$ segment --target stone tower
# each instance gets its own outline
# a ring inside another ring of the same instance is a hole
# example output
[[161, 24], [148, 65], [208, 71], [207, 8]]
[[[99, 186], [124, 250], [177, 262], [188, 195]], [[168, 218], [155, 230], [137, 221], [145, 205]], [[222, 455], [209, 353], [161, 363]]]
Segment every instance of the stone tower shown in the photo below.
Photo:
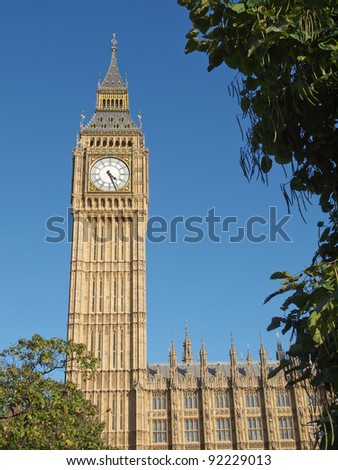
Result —
[[106, 422], [105, 438], [111, 445], [126, 448], [135, 448], [137, 444], [136, 430], [139, 426], [140, 412], [137, 405], [137, 384], [145, 381], [146, 369], [146, 315], [145, 282], [145, 238], [148, 202], [148, 152], [144, 145], [141, 125], [136, 125], [130, 116], [128, 90], [119, 73], [116, 57], [117, 42], [114, 34], [112, 41], [112, 53], [110, 65], [103, 81], [98, 84], [95, 113], [87, 124], [81, 126], [79, 139], [73, 153], [72, 208], [73, 216], [73, 231], [68, 325], [68, 339], [85, 344], [100, 360], [100, 369], [96, 379], [83, 382], [80, 373], [72, 366], [67, 372], [67, 379], [78, 384], [99, 410], [100, 418]]
[[191, 449], [310, 449], [313, 445], [310, 423], [314, 413], [309, 404], [314, 401], [302, 383], [286, 389], [285, 377], [280, 373], [269, 380], [269, 374], [278, 364], [284, 353], [280, 340], [277, 346], [277, 361], [268, 360], [262, 340], [259, 351], [260, 361], [254, 361], [249, 352], [245, 361], [238, 359], [233, 339], [230, 348], [230, 362], [207, 362], [207, 346], [202, 342], [197, 362], [193, 356], [193, 349], [187, 326], [183, 346], [182, 362], [178, 362], [177, 352], [173, 341], [169, 351], [169, 362], [165, 364], [147, 364], [146, 353], [145, 245], [148, 204], [148, 152], [145, 147], [141, 126], [134, 123], [130, 115], [127, 85], [122, 81], [116, 62], [116, 40], [114, 35], [112, 42], [112, 57], [105, 79], [98, 84], [95, 114], [86, 125], [82, 124], [73, 157], [72, 208], [74, 221], [73, 228], [68, 329], [68, 339], [85, 344], [100, 360], [99, 372], [94, 379], [85, 381], [73, 363], [67, 370], [67, 379], [76, 383], [96, 406], [101, 420], [106, 422], [103, 438], [114, 448], [127, 449]]

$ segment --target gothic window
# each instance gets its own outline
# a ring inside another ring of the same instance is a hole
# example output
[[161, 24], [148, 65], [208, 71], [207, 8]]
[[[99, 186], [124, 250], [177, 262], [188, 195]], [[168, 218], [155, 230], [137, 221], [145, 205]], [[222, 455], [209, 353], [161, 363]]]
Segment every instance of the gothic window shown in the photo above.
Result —
[[121, 397], [120, 402], [120, 430], [123, 430], [123, 397]]
[[115, 145], [117, 147], [121, 146], [120, 145], [120, 141], [118, 140], [116, 140]]
[[259, 407], [259, 401], [258, 392], [247, 392], [246, 395], [246, 407]]
[[93, 259], [95, 262], [97, 255], [97, 227], [95, 224], [93, 232]]
[[103, 107], [107, 106], [106, 105], [106, 101], [107, 100], [103, 99]]
[[126, 142], [124, 139], [121, 144], [123, 148], [124, 147], [126, 146]]
[[120, 340], [120, 367], [123, 368], [123, 331], [121, 331]]
[[107, 141], [105, 138], [103, 141], [103, 146], [107, 146]]
[[94, 312], [95, 310], [95, 298], [96, 282], [94, 277], [92, 284], [92, 290], [91, 301], [92, 299], [91, 306], [91, 311]]
[[261, 423], [260, 418], [250, 417], [252, 418], [248, 418], [247, 422], [248, 430], [248, 439], [251, 440], [262, 440]]
[[94, 145], [94, 139], [91, 139], [90, 142], [90, 146], [93, 147]]
[[128, 142], [128, 147], [131, 147], [132, 146], [132, 142], [130, 139]]
[[118, 227], [116, 223], [114, 233], [114, 259], [117, 260], [118, 241]]
[[117, 281], [116, 277], [114, 277], [114, 281], [113, 294], [113, 309], [115, 313], [117, 310]]
[[196, 419], [185, 419], [184, 421], [185, 441], [185, 442], [189, 443], [190, 442], [197, 442], [199, 441], [198, 430], [198, 420]]
[[102, 357], [101, 356], [101, 334], [99, 334], [98, 337], [98, 349], [97, 354], [98, 352], [98, 358]]
[[102, 279], [100, 279], [99, 296], [99, 312], [102, 312], [103, 308], [103, 283]]
[[157, 394], [153, 396], [152, 405], [153, 410], [166, 409], [166, 398], [164, 394]]
[[226, 392], [222, 392], [224, 393], [219, 393], [215, 395], [215, 408], [228, 408], [229, 404], [228, 403], [228, 396]]
[[276, 406], [279, 407], [285, 407], [290, 406], [289, 392], [287, 391], [276, 391]]
[[318, 392], [314, 394], [307, 393], [306, 396], [306, 401], [308, 406], [317, 407], [320, 403], [320, 396]]
[[121, 310], [123, 313], [124, 309], [124, 279], [125, 278], [121, 277]]
[[166, 420], [154, 420], [152, 425], [153, 435], [153, 443], [163, 443], [167, 442], [167, 424]]
[[114, 432], [115, 428], [115, 399], [113, 396], [112, 400], [112, 404], [111, 413], [112, 421], [111, 428]]
[[122, 242], [121, 244], [121, 257], [123, 261], [124, 258], [124, 250], [125, 244], [123, 242], [125, 241], [124, 238], [124, 226], [122, 222], [120, 226], [121, 227], [120, 234], [121, 238], [120, 238]]
[[280, 439], [282, 440], [293, 439], [292, 417], [280, 417], [278, 420]]
[[101, 140], [99, 139], [97, 139], [96, 144], [97, 147], [101, 145]]
[[100, 257], [102, 261], [104, 258], [104, 244], [105, 240], [104, 235], [104, 227], [101, 228], [101, 229], [100, 252]]
[[112, 147], [113, 145], [113, 141], [111, 138], [109, 141], [109, 147]]
[[112, 354], [112, 360], [113, 368], [116, 368], [116, 333], [114, 330], [113, 337]]
[[128, 199], [127, 203], [128, 201], [128, 207], [132, 207], [132, 200], [130, 199]]
[[230, 424], [229, 419], [223, 418], [218, 418], [220, 419], [216, 419], [216, 440], [219, 442], [226, 441], [230, 441]]
[[123, 101], [124, 100], [120, 99], [120, 107], [122, 107], [123, 103]]
[[184, 396], [184, 409], [193, 409], [197, 408], [197, 397], [196, 393], [192, 392], [190, 393], [185, 393]]

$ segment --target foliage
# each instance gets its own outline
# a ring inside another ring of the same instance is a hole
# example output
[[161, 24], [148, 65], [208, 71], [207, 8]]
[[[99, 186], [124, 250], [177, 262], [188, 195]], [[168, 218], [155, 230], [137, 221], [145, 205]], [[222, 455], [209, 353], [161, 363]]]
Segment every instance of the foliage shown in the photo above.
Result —
[[0, 449], [105, 449], [100, 437], [103, 427], [96, 417], [96, 411], [93, 405], [85, 399], [83, 394], [74, 383], [54, 380], [50, 375], [59, 370], [64, 371], [67, 361], [75, 361], [87, 377], [94, 373], [97, 361], [94, 357], [87, 353], [84, 345], [80, 345], [54, 338], [47, 340], [35, 334], [31, 339], [20, 339], [16, 345], [2, 351], [0, 357]]
[[238, 95], [244, 118], [249, 117], [251, 126], [246, 136], [246, 145], [241, 152], [241, 165], [248, 179], [257, 173], [265, 182], [274, 162], [284, 166], [290, 163], [292, 174], [288, 193], [283, 185], [284, 196], [290, 205], [298, 194], [305, 199], [311, 194], [318, 194], [323, 212], [329, 212], [334, 208], [337, 197], [338, 178], [337, 162], [338, 135], [337, 130], [338, 84], [337, 78], [338, 48], [337, 6], [335, 0], [328, 1], [298, 0], [283, 2], [264, 0], [245, 0], [234, 3], [224, 0], [177, 0], [189, 10], [193, 28], [187, 35], [186, 52], [203, 51], [209, 55], [209, 71], [223, 63], [241, 72], [241, 79], [237, 78], [232, 89]]
[[276, 375], [279, 371], [284, 370], [289, 383], [293, 384], [305, 380], [309, 380], [314, 389], [320, 393], [322, 402], [324, 406], [319, 424], [323, 434], [322, 447], [327, 448], [337, 448], [338, 414], [338, 304], [338, 261], [332, 262], [320, 262], [311, 266], [303, 272], [295, 276], [291, 276], [288, 272], [277, 272], [272, 275], [271, 279], [281, 279], [281, 288], [266, 298], [265, 303], [275, 296], [289, 292], [293, 292], [284, 302], [280, 309], [290, 312], [284, 317], [274, 317], [267, 330], [272, 330], [283, 326], [282, 333], [284, 334], [291, 329], [293, 343], [290, 347], [287, 355], [273, 371], [270, 376]]
[[282, 305], [285, 316], [273, 318], [269, 330], [283, 326], [283, 333], [290, 332], [294, 342], [277, 371], [283, 370], [291, 383], [307, 380], [323, 391], [324, 407], [319, 425], [323, 438], [321, 444], [322, 448], [338, 448], [338, 397], [337, 296], [338, 222], [337, 200], [338, 184], [338, 28], [337, 24], [338, 10], [336, 0], [290, 0], [283, 2], [268, 0], [178, 0], [179, 4], [187, 8], [193, 28], [187, 34], [186, 52], [201, 51], [209, 56], [209, 71], [224, 63], [238, 72], [229, 87], [231, 94], [238, 97], [243, 119], [248, 119], [250, 124], [240, 156], [241, 166], [246, 177], [251, 180], [255, 175], [266, 183], [273, 165], [282, 165], [286, 175], [290, 173], [290, 180], [281, 186], [288, 208], [296, 201], [300, 212], [312, 196], [317, 194], [322, 211], [328, 214], [327, 227], [321, 221], [318, 225], [320, 231], [318, 247], [310, 267], [295, 277], [285, 272], [274, 273], [272, 279], [282, 279], [282, 287], [265, 301], [277, 295], [292, 292]]

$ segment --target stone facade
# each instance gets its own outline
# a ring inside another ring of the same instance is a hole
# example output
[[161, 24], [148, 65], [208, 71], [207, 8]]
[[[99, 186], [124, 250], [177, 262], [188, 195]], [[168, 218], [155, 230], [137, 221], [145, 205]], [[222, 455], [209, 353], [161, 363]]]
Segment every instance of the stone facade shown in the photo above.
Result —
[[238, 362], [235, 347], [231, 343], [229, 363], [208, 363], [206, 347], [202, 344], [198, 361], [194, 363], [191, 342], [186, 329], [182, 362], [178, 363], [174, 344], [171, 345], [168, 365], [147, 364], [146, 347], [146, 329], [145, 240], [148, 205], [148, 151], [144, 144], [141, 123], [135, 124], [130, 115], [127, 85], [121, 79], [116, 60], [116, 40], [113, 36], [111, 61], [105, 79], [98, 84], [96, 108], [93, 116], [87, 124], [81, 123], [80, 135], [73, 153], [73, 171], [72, 194], [73, 230], [68, 327], [68, 339], [84, 344], [100, 358], [100, 370], [92, 380], [85, 380], [73, 364], [67, 369], [67, 379], [76, 383], [97, 407], [100, 418], [107, 424], [103, 436], [112, 447], [126, 449], [311, 449], [311, 440], [309, 431], [310, 409], [305, 389], [300, 384], [286, 391], [284, 377], [280, 374], [272, 379], [267, 378], [269, 371], [276, 366], [276, 362], [267, 361], [263, 343], [260, 348], [260, 362], [253, 361], [248, 353], [247, 360]]

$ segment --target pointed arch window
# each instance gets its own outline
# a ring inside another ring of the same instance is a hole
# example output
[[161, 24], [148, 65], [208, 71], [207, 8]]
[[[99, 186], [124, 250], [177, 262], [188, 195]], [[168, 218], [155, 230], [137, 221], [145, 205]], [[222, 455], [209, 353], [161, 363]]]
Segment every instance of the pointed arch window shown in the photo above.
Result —
[[192, 392], [188, 392], [190, 393], [185, 393], [184, 398], [184, 409], [196, 409], [197, 407], [197, 397], [196, 393]]
[[112, 342], [113, 340], [112, 349], [112, 362], [113, 368], [116, 368], [116, 333], [114, 330], [113, 335], [113, 337]]
[[93, 232], [93, 260], [96, 261], [97, 257], [97, 225], [95, 224]]
[[219, 442], [226, 441], [230, 441], [230, 420], [226, 418], [220, 418], [216, 419], [216, 440]]
[[114, 279], [113, 292], [113, 308], [114, 312], [117, 312], [117, 280], [115, 275]]
[[258, 392], [247, 392], [246, 395], [246, 407], [259, 407], [259, 399]]
[[98, 358], [101, 358], [101, 335], [99, 332], [98, 337], [98, 348], [97, 355], [98, 353]]
[[100, 278], [99, 295], [99, 312], [102, 312], [103, 308], [103, 280], [101, 279]]
[[95, 300], [96, 282], [95, 278], [93, 278], [92, 283], [91, 301], [91, 310], [93, 314], [95, 311]]
[[113, 397], [112, 400], [111, 407], [112, 405], [111, 412], [111, 417], [112, 421], [111, 424], [111, 428], [114, 432], [115, 428], [115, 413], [116, 415], [115, 408], [116, 404], [115, 403], [115, 397]]
[[120, 367], [123, 368], [123, 354], [124, 350], [123, 345], [124, 340], [123, 335], [123, 331], [121, 331], [120, 340]]
[[224, 408], [228, 408], [229, 405], [228, 400], [228, 395], [226, 392], [222, 392], [220, 393], [216, 393], [215, 398], [215, 408], [217, 409]]
[[123, 430], [123, 397], [121, 397], [120, 400], [120, 430]]
[[166, 409], [166, 398], [165, 394], [161, 393], [160, 393], [153, 395], [152, 405], [152, 409], [155, 410]]
[[124, 310], [124, 299], [125, 301], [124, 294], [124, 279], [122, 275], [121, 280], [121, 309], [122, 313]]
[[100, 256], [101, 262], [104, 258], [104, 244], [105, 240], [104, 227], [101, 227], [101, 231], [100, 248]]
[[[118, 248], [118, 224], [116, 221], [114, 232], [114, 260], [117, 260]], [[115, 199], [114, 203], [116, 201]]]

